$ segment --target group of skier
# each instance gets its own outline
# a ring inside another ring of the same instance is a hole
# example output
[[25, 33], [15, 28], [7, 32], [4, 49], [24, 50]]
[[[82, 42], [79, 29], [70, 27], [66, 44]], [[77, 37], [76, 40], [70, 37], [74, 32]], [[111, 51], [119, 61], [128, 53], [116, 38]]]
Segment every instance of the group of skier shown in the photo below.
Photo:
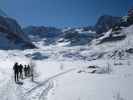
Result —
[[19, 64], [16, 62], [13, 67], [14, 73], [14, 79], [16, 83], [17, 81], [18, 83], [19, 79], [23, 79], [25, 77], [30, 77], [31, 75], [31, 69], [30, 65], [25, 65]]

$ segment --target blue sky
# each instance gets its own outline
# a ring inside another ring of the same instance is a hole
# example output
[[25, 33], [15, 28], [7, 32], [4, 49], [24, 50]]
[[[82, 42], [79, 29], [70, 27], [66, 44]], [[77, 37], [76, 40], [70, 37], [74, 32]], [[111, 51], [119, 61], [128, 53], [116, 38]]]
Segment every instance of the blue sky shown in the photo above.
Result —
[[39, 25], [50, 26], [64, 27], [73, 26], [75, 27], [80, 26], [84, 26], [93, 25], [95, 24], [98, 17], [103, 14], [108, 14], [116, 16], [120, 16], [128, 14], [127, 13], [127, 11], [130, 6], [133, 6], [133, 0], [0, 0], [0, 8], [4, 10], [7, 14], [7, 15], [12, 17], [16, 19], [23, 27], [30, 25], [36, 25], [41, 26]]

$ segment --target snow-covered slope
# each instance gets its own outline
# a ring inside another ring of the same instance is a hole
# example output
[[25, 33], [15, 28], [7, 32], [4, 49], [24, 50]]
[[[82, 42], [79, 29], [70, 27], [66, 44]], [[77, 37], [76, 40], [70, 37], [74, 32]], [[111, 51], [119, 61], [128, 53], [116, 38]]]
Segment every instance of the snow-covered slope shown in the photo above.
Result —
[[[133, 96], [132, 94], [133, 90], [132, 84], [133, 82], [133, 61], [132, 63], [133, 55], [133, 38], [133, 25], [119, 30], [120, 34], [124, 34], [127, 36], [123, 39], [118, 41], [109, 41], [98, 44], [93, 40], [91, 46], [83, 46], [65, 47], [54, 45], [56, 46], [46, 46], [43, 48], [35, 50], [28, 50], [20, 51], [16, 50], [8, 51], [0, 50], [0, 59], [2, 66], [0, 66], [0, 75], [2, 76], [0, 79], [1, 84], [0, 91], [0, 97], [4, 100], [10, 99], [13, 100], [46, 100], [44, 99], [51, 100], [86, 100], [90, 99], [95, 100], [132, 100]], [[31, 82], [29, 77], [20, 81], [25, 82], [23, 86], [16, 85], [13, 81], [13, 77], [11, 77], [13, 74], [11, 70], [13, 65], [16, 61], [23, 64], [29, 64], [31, 61], [31, 57], [33, 58], [32, 62], [34, 62], [36, 66], [36, 73], [35, 82]], [[102, 41], [100, 40], [106, 38], [112, 34], [111, 30], [102, 36], [96, 41]]]
[[132, 35], [133, 29], [133, 25], [131, 25], [131, 26], [123, 28], [117, 31], [114, 31], [110, 30], [106, 33], [103, 34], [105, 35], [101, 37], [92, 41], [92, 45], [90, 46], [91, 50], [98, 53], [99, 51], [99, 54], [102, 54], [102, 57], [109, 58], [111, 58], [116, 59], [114, 58], [123, 59], [129, 59], [130, 56], [132, 56], [133, 44], [133, 33]]
[[[90, 100], [88, 99], [97, 100], [132, 100], [133, 96], [133, 89], [132, 85], [133, 81], [133, 61], [132, 63], [133, 55], [133, 38], [133, 25], [120, 30], [120, 34], [125, 34], [127, 38], [117, 41], [111, 41], [105, 42], [98, 44], [94, 41], [92, 42], [91, 46], [83, 46], [65, 47], [54, 45], [56, 46], [45, 46], [44, 48], [33, 50], [26, 50], [22, 51], [14, 50], [5, 51], [0, 49], [0, 63], [1, 61], [0, 72], [1, 77], [0, 80], [0, 98], [3, 100], [61, 100]], [[36, 73], [35, 82], [30, 82], [31, 78], [26, 78], [20, 81], [25, 82], [21, 87], [14, 83], [13, 77], [12, 66], [16, 61], [25, 65], [31, 63], [31, 57], [33, 58], [32, 63], [33, 61], [35, 65]], [[101, 36], [98, 41], [111, 35], [111, 30], [101, 38]]]
[[[63, 75], [61, 73], [59, 77], [57, 77], [53, 78], [54, 83], [54, 87], [52, 88], [47, 96], [47, 99], [50, 100], [86, 100], [90, 99], [95, 100], [132, 100], [133, 96], [132, 95], [133, 89], [131, 84], [133, 83], [133, 66], [132, 68], [133, 62], [132, 63], [133, 55], [133, 33], [132, 35], [133, 29], [133, 25], [130, 26], [119, 30], [120, 34], [125, 35], [127, 36], [123, 39], [117, 41], [115, 40], [104, 42], [98, 44], [94, 41], [92, 41], [92, 45], [88, 47], [87, 46], [67, 47], [50, 47], [44, 48], [43, 52], [44, 51], [49, 55], [47, 59], [48, 60], [44, 59], [47, 61], [42, 63], [40, 60], [37, 64], [41, 70], [41, 64], [44, 65], [51, 67], [50, 69], [54, 69], [49, 72], [49, 73], [42, 71], [39, 72], [44, 76], [54, 72], [67, 71], [67, 69], [74, 69], [71, 73], [71, 71]], [[106, 38], [111, 35], [109, 34], [114, 34], [111, 30], [104, 35], [104, 36], [99, 38], [99, 42], [102, 39]], [[57, 71], [57, 69], [60, 69], [60, 71]], [[46, 97], [45, 94], [44, 97]]]

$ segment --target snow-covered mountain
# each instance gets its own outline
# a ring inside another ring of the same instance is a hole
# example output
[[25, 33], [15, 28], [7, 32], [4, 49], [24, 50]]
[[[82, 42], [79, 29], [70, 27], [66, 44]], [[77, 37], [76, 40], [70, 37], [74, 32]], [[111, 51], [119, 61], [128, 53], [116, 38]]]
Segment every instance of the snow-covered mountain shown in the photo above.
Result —
[[[0, 23], [1, 37], [5, 37], [0, 40], [3, 41], [4, 41], [6, 45], [1, 45], [0, 48], [6, 49], [17, 48], [17, 49], [21, 47], [24, 48], [32, 48], [36, 47], [31, 43], [42, 46], [49, 45], [61, 45], [73, 46], [90, 44], [90, 42], [94, 39], [103, 35], [103, 32], [107, 32], [110, 29], [116, 25], [120, 24], [122, 18], [120, 17], [115, 17], [108, 15], [104, 15], [99, 18], [96, 24], [97, 25], [85, 27], [69, 28], [67, 28], [61, 29], [53, 27], [37, 26], [31, 26], [21, 29], [20, 25], [15, 20], [5, 16], [7, 15], [1, 10], [0, 11]], [[6, 35], [1, 33], [5, 32], [7, 33], [6, 36], [4, 36]], [[121, 23], [123, 24], [125, 25], [125, 23]], [[14, 40], [10, 39], [13, 38]], [[8, 37], [10, 38], [5, 38]], [[18, 41], [19, 39], [19, 43]], [[126, 23], [127, 25], [127, 22]]]
[[128, 27], [125, 27], [117, 31], [113, 31], [112, 29], [105, 33], [104, 34], [103, 36], [97, 39], [95, 39], [91, 42], [91, 46], [90, 47], [92, 51], [96, 51], [92, 53], [91, 55], [93, 55], [93, 53], [95, 54], [96, 53], [97, 55], [101, 55], [100, 58], [102, 57], [105, 58], [112, 59], [116, 58], [121, 59], [130, 59], [127, 57], [132, 56], [133, 44], [132, 46], [133, 42], [132, 40], [133, 38], [133, 33], [132, 35], [133, 29], [133, 25], [132, 25]]
[[95, 26], [94, 25], [94, 29], [95, 29], [97, 33], [101, 33], [106, 32], [115, 25], [119, 23], [120, 23], [121, 19], [121, 17], [116, 17], [108, 15], [104, 15], [100, 16]]
[[34, 36], [37, 36], [41, 38], [46, 38], [44, 37], [48, 38], [55, 37], [61, 34], [63, 32], [59, 29], [54, 27], [50, 27], [38, 26], [39, 27], [35, 26], [30, 26], [23, 29], [23, 30], [26, 34]]
[[91, 30], [90, 27], [86, 27], [74, 28], [65, 28], [61, 29], [53, 27], [47, 27], [41, 26], [42, 27], [29, 26], [31, 27], [27, 27], [22, 30], [29, 36], [30, 39], [31, 37], [32, 42], [38, 43], [40, 42], [44, 45], [56, 45], [60, 44], [59, 45], [63, 43], [65, 44], [67, 41], [67, 45], [71, 46], [78, 45], [84, 45], [90, 43], [88, 42], [92, 40], [92, 39], [96, 37], [96, 33], [95, 30]]
[[59, 36], [63, 34], [61, 29], [60, 29], [53, 27], [38, 26], [29, 26], [25, 28], [23, 28], [23, 30], [28, 37], [29, 35], [29, 39], [30, 38], [32, 42], [42, 42], [44, 45], [55, 44], [56, 41], [58, 40]]
[[29, 38], [25, 35], [20, 26], [17, 22], [17, 21], [11, 18], [4, 16], [0, 16], [0, 49], [26, 49], [35, 48], [35, 47], [31, 42]]
[[90, 41], [96, 37], [97, 33], [96, 34], [95, 30], [91, 30], [88, 26], [88, 30], [86, 26], [86, 28], [82, 27], [79, 28], [73, 28], [65, 29], [63, 30], [64, 36], [63, 34], [64, 41], [69, 41], [71, 46], [84, 45], [89, 44]]
[[32, 41], [33, 42], [38, 44], [47, 45], [58, 45], [66, 44], [70, 46], [83, 45], [89, 44], [91, 40], [102, 35], [101, 33], [106, 32], [110, 29], [115, 25], [121, 22], [121, 17], [115, 17], [107, 15], [104, 15], [100, 17], [97, 22], [96, 25], [92, 26], [84, 27], [75, 27], [77, 28], [70, 27], [62, 29], [57, 28], [53, 27], [36, 26], [30, 26], [23, 29], [23, 30], [29, 37]]

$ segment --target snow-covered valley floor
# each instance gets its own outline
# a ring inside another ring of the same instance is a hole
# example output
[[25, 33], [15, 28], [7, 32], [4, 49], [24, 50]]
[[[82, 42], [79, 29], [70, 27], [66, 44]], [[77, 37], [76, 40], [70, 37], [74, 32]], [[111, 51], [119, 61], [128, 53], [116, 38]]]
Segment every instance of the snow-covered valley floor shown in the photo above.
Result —
[[[133, 92], [133, 86], [132, 88], [133, 80], [133, 67], [132, 56], [127, 59], [122, 59], [120, 60], [103, 58], [95, 60], [90, 60], [90, 58], [85, 58], [87, 50], [89, 53], [89, 47], [85, 46], [86, 47], [75, 47], [71, 48], [67, 47], [46, 47], [45, 49], [35, 50], [30, 50], [20, 51], [16, 50], [12, 51], [0, 51], [0, 63], [1, 61], [0, 70], [0, 100], [132, 100], [133, 96], [132, 94]], [[32, 61], [35, 63], [36, 67], [36, 75], [35, 82], [31, 82], [31, 78], [27, 78], [23, 80], [24, 84], [23, 85], [19, 85], [15, 84], [13, 77], [13, 69], [12, 69], [14, 62], [18, 62], [24, 64], [29, 64], [31, 59], [26, 56], [30, 54], [35, 56], [32, 57], [36, 59]], [[75, 57], [75, 53], [79, 55], [78, 52], [80, 51], [84, 56], [81, 56]], [[99, 67], [94, 68], [88, 67], [94, 65]], [[40, 52], [42, 56], [43, 54], [42, 58], [37, 58], [40, 57]], [[45, 58], [46, 55], [49, 58]], [[83, 52], [85, 52], [85, 56], [84, 53]]]
[[[121, 32], [122, 34], [126, 34], [126, 38], [124, 40], [112, 42], [108, 42], [97, 45], [96, 42], [100, 41], [100, 39], [94, 40], [91, 46], [83, 46], [65, 47], [59, 45], [53, 46], [43, 46], [39, 49], [23, 50], [4, 50], [0, 50], [0, 100], [132, 100], [133, 96], [133, 65], [133, 34], [132, 36], [133, 29], [133, 25], [122, 29]], [[33, 62], [35, 66], [35, 78], [33, 82], [32, 82], [30, 77], [25, 79], [21, 80], [24, 84], [23, 85], [19, 85], [14, 82], [13, 70], [13, 66], [15, 62], [21, 63], [23, 65], [31, 63], [31, 56]], [[105, 34], [104, 38], [109, 37]]]

